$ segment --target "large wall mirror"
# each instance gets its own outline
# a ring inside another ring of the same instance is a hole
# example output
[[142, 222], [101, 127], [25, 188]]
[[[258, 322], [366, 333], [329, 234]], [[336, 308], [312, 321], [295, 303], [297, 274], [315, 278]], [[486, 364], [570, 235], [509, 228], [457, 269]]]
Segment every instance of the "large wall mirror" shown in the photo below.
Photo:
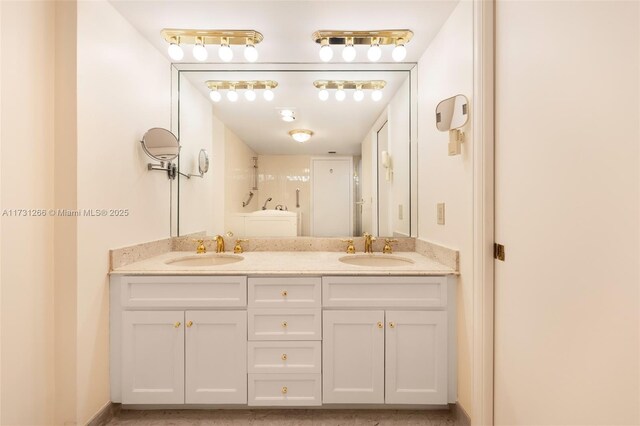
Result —
[[179, 162], [180, 172], [187, 174], [198, 172], [198, 152], [204, 148], [210, 155], [210, 170], [201, 180], [179, 177], [174, 197], [176, 234], [183, 235], [204, 231], [210, 235], [232, 232], [236, 237], [339, 237], [358, 236], [366, 232], [379, 236], [413, 236], [416, 231], [412, 211], [415, 207], [412, 188], [412, 147], [411, 69], [375, 70], [324, 70], [312, 69], [250, 70], [201, 69], [175, 69], [174, 74], [174, 129], [182, 146]]

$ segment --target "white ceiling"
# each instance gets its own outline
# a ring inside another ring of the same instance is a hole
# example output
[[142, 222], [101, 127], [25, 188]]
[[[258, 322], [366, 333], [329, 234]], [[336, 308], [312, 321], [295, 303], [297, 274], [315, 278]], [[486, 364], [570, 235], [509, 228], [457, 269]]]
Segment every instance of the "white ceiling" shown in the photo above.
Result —
[[[260, 64], [291, 63], [319, 63], [318, 46], [310, 36], [317, 30], [358, 30], [411, 29], [415, 36], [407, 46], [408, 54], [405, 62], [416, 63], [457, 4], [458, 0], [415, 1], [383, 0], [334, 0], [194, 1], [110, 0], [114, 7], [154, 46], [168, 58], [166, 43], [159, 34], [163, 28], [225, 29], [254, 29], [264, 34], [264, 41], [257, 45]], [[217, 116], [258, 153], [299, 154], [325, 154], [332, 149], [341, 154], [355, 154], [360, 152], [359, 145], [373, 124], [407, 76], [406, 72], [381, 71], [263, 72], [249, 73], [245, 71], [228, 73], [218, 72], [182, 73], [207, 96], [208, 91], [204, 84], [207, 79], [272, 79], [279, 82], [274, 102], [265, 102], [258, 93], [259, 99], [250, 104], [242, 96], [236, 104], [224, 99], [213, 108]], [[331, 96], [330, 101], [320, 102], [312, 82], [317, 79], [344, 79], [348, 80], [379, 79], [388, 81], [381, 102], [371, 102], [368, 92], [364, 101], [356, 103], [349, 92], [345, 102], [339, 103]], [[304, 144], [294, 143], [287, 134], [289, 130], [300, 127], [312, 129], [315, 133], [311, 142]], [[280, 121], [276, 107], [293, 107], [297, 109], [297, 120], [291, 124]], [[353, 69], [364, 69], [371, 65], [366, 59], [366, 46], [358, 46], [358, 54]], [[384, 61], [391, 62], [391, 46], [383, 47], [383, 58], [374, 69], [386, 69]], [[222, 66], [215, 47], [211, 45], [207, 62]], [[241, 47], [234, 47], [234, 62], [245, 64]], [[333, 63], [343, 65], [339, 47], [335, 51]], [[186, 48], [184, 62], [194, 62], [189, 48]], [[369, 65], [357, 65], [358, 61]]]
[[[262, 97], [261, 90], [256, 91], [258, 98], [253, 102], [246, 101], [241, 90], [239, 100], [234, 103], [227, 100], [222, 90], [223, 99], [214, 105], [214, 113], [220, 119], [243, 141], [259, 154], [321, 155], [331, 151], [346, 155], [359, 155], [361, 150], [360, 145], [377, 118], [408, 76], [407, 71], [324, 71], [262, 72], [181, 72], [185, 77], [208, 98], [208, 89], [204, 82], [208, 80], [228, 80], [233, 75], [232, 79], [243, 80], [275, 80], [280, 84], [274, 89], [275, 99], [271, 102], [266, 102]], [[365, 91], [365, 99], [360, 102], [353, 101], [352, 90], [347, 90], [347, 99], [342, 102], [335, 101], [332, 90], [329, 100], [321, 102], [312, 81], [320, 79], [349, 80], [383, 80], [387, 81], [382, 100], [378, 102], [371, 101], [369, 91]], [[297, 128], [311, 129], [315, 133], [310, 142], [303, 144], [295, 143], [288, 134], [288, 131]], [[288, 123], [281, 120], [278, 110], [284, 108], [295, 109], [296, 121]]]

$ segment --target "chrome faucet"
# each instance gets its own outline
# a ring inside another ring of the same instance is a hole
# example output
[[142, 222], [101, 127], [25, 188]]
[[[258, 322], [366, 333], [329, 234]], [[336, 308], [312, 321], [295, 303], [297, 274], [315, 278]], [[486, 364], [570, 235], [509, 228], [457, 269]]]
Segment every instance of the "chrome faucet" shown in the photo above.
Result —
[[268, 202], [272, 201], [272, 199], [270, 196], [265, 202], [262, 208], [262, 210], [266, 210], [268, 208], [266, 207]]
[[225, 244], [224, 239], [221, 235], [217, 235], [215, 236], [216, 246], [216, 253], [224, 253], [225, 251]]
[[364, 241], [365, 246], [364, 247], [364, 252], [367, 253], [373, 253], [373, 242], [377, 239], [370, 234], [365, 232], [363, 236], [365, 240]]

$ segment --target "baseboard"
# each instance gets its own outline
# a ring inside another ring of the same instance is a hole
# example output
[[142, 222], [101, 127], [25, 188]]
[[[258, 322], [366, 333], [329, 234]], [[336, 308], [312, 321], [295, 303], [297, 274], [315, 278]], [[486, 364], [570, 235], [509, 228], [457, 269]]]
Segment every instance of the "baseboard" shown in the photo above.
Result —
[[462, 406], [458, 403], [452, 404], [451, 410], [453, 411], [455, 419], [455, 426], [471, 426], [471, 420], [469, 416]]
[[107, 402], [86, 424], [86, 426], [103, 426], [110, 422], [117, 414], [120, 409], [120, 404], [115, 404], [111, 402]]

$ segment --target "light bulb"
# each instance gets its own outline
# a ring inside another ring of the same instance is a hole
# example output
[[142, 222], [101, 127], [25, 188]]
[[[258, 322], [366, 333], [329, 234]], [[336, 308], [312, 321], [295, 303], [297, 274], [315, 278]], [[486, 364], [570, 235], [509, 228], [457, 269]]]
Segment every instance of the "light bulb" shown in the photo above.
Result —
[[251, 88], [244, 92], [245, 99], [248, 101], [252, 102], [256, 100], [256, 95], [255, 91]]
[[271, 89], [267, 88], [263, 93], [263, 97], [267, 102], [273, 101], [274, 97], [274, 93]]
[[333, 57], [333, 51], [330, 45], [329, 44], [328, 39], [322, 39], [321, 43], [321, 47], [319, 52], [320, 58], [323, 62], [327, 62], [331, 60]]
[[322, 101], [324, 101], [328, 100], [329, 97], [329, 93], [327, 89], [325, 87], [318, 92], [319, 99]]
[[376, 89], [372, 92], [371, 96], [372, 100], [376, 102], [381, 100], [382, 98], [382, 92], [380, 89]]
[[233, 52], [231, 48], [228, 44], [222, 44], [218, 50], [218, 55], [220, 59], [224, 62], [230, 62], [233, 58]]
[[236, 89], [232, 89], [227, 92], [227, 99], [232, 102], [236, 102], [238, 99], [238, 93], [234, 90]]
[[254, 44], [253, 45], [253, 41], [248, 39], [244, 51], [244, 56], [247, 61], [252, 63], [257, 61], [258, 57], [258, 52]]
[[344, 48], [342, 52], [342, 56], [345, 62], [351, 62], [355, 59], [356, 55], [356, 50], [353, 44], [347, 44]]
[[216, 89], [217, 90], [211, 90], [210, 93], [210, 99], [214, 102], [218, 102], [221, 100], [221, 96], [220, 92]]
[[346, 97], [346, 95], [345, 91], [341, 88], [339, 88], [335, 93], [335, 99], [340, 102], [344, 101]]
[[208, 53], [203, 43], [199, 42], [200, 43], [195, 44], [193, 48], [193, 55], [196, 60], [201, 61], [205, 61], [208, 57]]
[[380, 46], [376, 43], [377, 44], [372, 44], [368, 50], [367, 55], [369, 60], [373, 62], [374, 62], [378, 61], [381, 57], [382, 53]]
[[182, 49], [179, 45], [175, 43], [171, 43], [168, 48], [168, 53], [171, 59], [177, 61], [182, 60], [184, 56], [184, 53]]
[[359, 87], [354, 93], [353, 97], [356, 102], [361, 102], [364, 98], [364, 93]]
[[402, 44], [397, 44], [394, 48], [392, 52], [392, 57], [394, 61], [399, 62], [403, 61], [406, 57], [407, 56], [407, 52], [406, 47]]

